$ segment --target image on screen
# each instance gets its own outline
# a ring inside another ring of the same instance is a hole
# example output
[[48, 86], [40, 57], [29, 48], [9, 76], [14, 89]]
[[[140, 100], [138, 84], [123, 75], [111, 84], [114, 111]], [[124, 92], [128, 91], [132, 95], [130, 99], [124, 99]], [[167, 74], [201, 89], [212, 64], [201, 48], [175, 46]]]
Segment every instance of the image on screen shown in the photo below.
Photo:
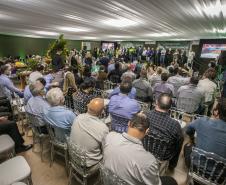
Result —
[[114, 43], [102, 43], [102, 50], [105, 51], [105, 50], [113, 48], [114, 50]]
[[201, 55], [201, 58], [210, 58], [214, 59], [218, 57], [220, 54], [222, 50], [226, 50], [226, 44], [203, 44]]

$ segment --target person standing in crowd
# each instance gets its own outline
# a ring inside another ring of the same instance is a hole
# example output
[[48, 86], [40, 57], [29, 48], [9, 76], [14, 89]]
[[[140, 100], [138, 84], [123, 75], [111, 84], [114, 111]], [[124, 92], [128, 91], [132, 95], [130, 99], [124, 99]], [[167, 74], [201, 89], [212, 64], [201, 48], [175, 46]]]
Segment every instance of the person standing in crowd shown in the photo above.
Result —
[[156, 138], [163, 139], [169, 142], [170, 143], [166, 146], [167, 148], [166, 156], [164, 156], [164, 160], [169, 160], [169, 169], [173, 170], [177, 165], [177, 164], [182, 146], [184, 140], [182, 130], [180, 125], [179, 122], [172, 118], [170, 116], [168, 112], [172, 105], [172, 99], [170, 95], [168, 94], [162, 93], [158, 98], [156, 102], [156, 106], [154, 110], [148, 111], [146, 114], [150, 122], [149, 133], [147, 134], [151, 135]]
[[74, 143], [80, 147], [85, 149], [87, 152], [87, 167], [93, 167], [93, 166], [98, 164], [102, 159], [103, 155], [102, 148], [102, 143], [109, 131], [108, 127], [105, 124], [100, 118], [101, 115], [104, 109], [104, 100], [100, 98], [96, 98], [92, 99], [88, 105], [87, 104], [88, 109], [87, 113], [82, 114], [78, 115], [74, 121], [71, 131], [70, 138], [70, 142]]
[[134, 184], [163, 185], [177, 185], [177, 182], [171, 177], [163, 176], [159, 177], [159, 170], [158, 163], [154, 156], [150, 153], [145, 150], [142, 143], [142, 140], [148, 132], [149, 124], [147, 117], [143, 113], [135, 114], [128, 124], [128, 131], [121, 134], [114, 132], [110, 132], [107, 136], [104, 142], [104, 167], [110, 170], [122, 179], [129, 184]]
[[62, 69], [63, 69], [64, 65], [64, 63], [63, 59], [61, 55], [63, 51], [62, 50], [61, 48], [58, 48], [56, 53], [53, 59], [52, 60], [52, 66], [54, 71], [56, 72]]
[[9, 64], [5, 64], [0, 67], [0, 85], [1, 85], [3, 89], [2, 90], [3, 94], [10, 100], [12, 99], [12, 94], [15, 93], [21, 97], [23, 97], [23, 95], [24, 95], [22, 91], [15, 87], [13, 83], [10, 79], [9, 76], [11, 73], [11, 66]]

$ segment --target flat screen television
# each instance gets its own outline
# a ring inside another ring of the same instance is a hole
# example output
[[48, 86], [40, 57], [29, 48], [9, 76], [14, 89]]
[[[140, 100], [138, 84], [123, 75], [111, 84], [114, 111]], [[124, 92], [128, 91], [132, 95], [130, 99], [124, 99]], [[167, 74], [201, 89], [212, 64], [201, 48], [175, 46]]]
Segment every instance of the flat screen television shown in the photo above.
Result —
[[226, 44], [203, 44], [201, 54], [201, 58], [203, 58], [216, 59], [220, 54], [222, 50], [226, 50]]
[[104, 51], [108, 49], [112, 49], [113, 48], [114, 50], [115, 44], [116, 43], [110, 42], [102, 42], [102, 50]]

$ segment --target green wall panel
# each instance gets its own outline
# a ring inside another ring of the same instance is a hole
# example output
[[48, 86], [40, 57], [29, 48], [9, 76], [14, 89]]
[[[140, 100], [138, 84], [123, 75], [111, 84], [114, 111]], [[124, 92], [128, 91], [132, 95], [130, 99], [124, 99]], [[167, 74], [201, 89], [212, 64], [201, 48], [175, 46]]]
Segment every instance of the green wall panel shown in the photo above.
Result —
[[[26, 54], [30, 54], [45, 55], [48, 48], [51, 43], [56, 39], [33, 38], [23, 37], [4, 35], [0, 35], [0, 57], [4, 57], [8, 55], [15, 56], [19, 56], [23, 58], [24, 58]], [[81, 41], [77, 40], [68, 40], [68, 49], [76, 48], [76, 49], [80, 50], [81, 48]]]

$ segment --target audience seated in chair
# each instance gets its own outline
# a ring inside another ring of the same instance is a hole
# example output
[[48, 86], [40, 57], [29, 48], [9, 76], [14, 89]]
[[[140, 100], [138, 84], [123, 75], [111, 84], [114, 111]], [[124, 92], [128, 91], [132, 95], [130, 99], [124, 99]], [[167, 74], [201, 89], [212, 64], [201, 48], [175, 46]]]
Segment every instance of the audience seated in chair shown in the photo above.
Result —
[[152, 154], [148, 152], [144, 149], [141, 141], [148, 132], [149, 124], [147, 117], [143, 113], [139, 113], [134, 115], [130, 122], [128, 124], [128, 132], [121, 134], [114, 132], [110, 132], [107, 136], [104, 142], [104, 167], [110, 170], [129, 184], [156, 185], [164, 184], [171, 185], [177, 185], [176, 181], [170, 177], [159, 177], [158, 164], [157, 160], [155, 158]]
[[[39, 120], [38, 125], [42, 133], [46, 134], [47, 133], [47, 129], [46, 128], [45, 123], [43, 120], [43, 114], [45, 110], [46, 109], [51, 106], [49, 104], [43, 97], [45, 95], [44, 88], [45, 81], [42, 77], [42, 79], [37, 80], [35, 84], [33, 85], [32, 86], [31, 91], [32, 97], [28, 101], [26, 106], [25, 107], [26, 112], [27, 112], [36, 116], [37, 116], [38, 120]], [[42, 81], [44, 82], [41, 82]]]
[[94, 89], [95, 87], [95, 79], [94, 79], [90, 77], [88, 79], [88, 76], [80, 86], [79, 90], [74, 94], [73, 93], [74, 108], [74, 112], [82, 113], [86, 113], [87, 111], [87, 106], [90, 101], [94, 98], [98, 97], [95, 93]]
[[133, 81], [133, 87], [137, 88], [136, 89], [136, 98], [138, 101], [147, 102], [152, 102], [153, 98], [152, 88], [151, 88], [150, 84], [147, 80], [147, 71], [144, 69], [142, 69], [140, 73], [140, 78], [136, 80]]
[[24, 104], [26, 105], [28, 101], [32, 96], [33, 98], [32, 92], [31, 94], [31, 90], [35, 88], [35, 86], [36, 86], [40, 85], [39, 86], [43, 85], [43, 89], [44, 88], [46, 84], [46, 80], [45, 82], [44, 78], [38, 78], [35, 82], [31, 84], [26, 86], [24, 90]]
[[[135, 99], [136, 97], [136, 88], [132, 87], [129, 93], [128, 92], [128, 97], [132, 99]], [[108, 98], [110, 98], [114, 95], [118, 95], [121, 91], [120, 92], [120, 87], [118, 87], [114, 88], [114, 89], [110, 94]], [[129, 76], [124, 76], [122, 79], [122, 81], [127, 82], [131, 82], [132, 84], [132, 78]]]
[[161, 81], [160, 83], [156, 83], [153, 88], [153, 92], [155, 99], [156, 100], [157, 100], [160, 94], [165, 93], [166, 93], [172, 96], [174, 95], [174, 87], [173, 85], [168, 83], [167, 81], [169, 77], [170, 76], [166, 73], [162, 73], [161, 76]]
[[170, 169], [174, 169], [177, 165], [177, 164], [182, 146], [183, 142], [183, 136], [181, 127], [178, 121], [170, 117], [169, 112], [169, 110], [172, 104], [172, 100], [170, 95], [162, 93], [158, 98], [156, 102], [156, 106], [154, 110], [147, 112], [147, 116], [150, 122], [149, 133], [147, 134], [149, 134], [156, 138], [162, 138], [168, 141], [169, 141], [170, 145], [168, 145], [168, 152], [166, 152], [167, 156], [164, 157], [164, 160], [169, 160], [169, 167]]
[[1, 117], [0, 115], [0, 135], [5, 134], [9, 135], [13, 140], [15, 143], [15, 149], [16, 153], [18, 153], [26, 151], [33, 147], [31, 146], [33, 145], [24, 145], [24, 140], [19, 132], [17, 125], [15, 121], [10, 121], [6, 118], [8, 117]]
[[108, 128], [103, 121], [99, 118], [102, 113], [104, 109], [104, 100], [100, 98], [94, 98], [88, 105], [88, 109], [87, 113], [82, 114], [78, 115], [73, 124], [70, 137], [70, 141], [86, 151], [87, 159], [87, 167], [90, 167], [99, 163], [102, 159], [102, 142], [105, 137], [108, 133], [109, 132]]
[[73, 122], [76, 118], [76, 115], [70, 110], [64, 107], [64, 96], [62, 90], [58, 88], [51, 88], [53, 89], [49, 90], [46, 96], [47, 101], [48, 101], [51, 106], [52, 107], [48, 107], [44, 112], [44, 116], [43, 114], [44, 121], [54, 127], [55, 134], [57, 138], [61, 141], [65, 141], [66, 138], [65, 135], [69, 136]]
[[175, 76], [173, 76], [169, 77], [168, 81], [167, 81], [168, 83], [173, 85], [174, 87], [174, 96], [178, 97], [177, 96], [177, 92], [180, 87], [184, 85], [189, 84], [190, 78], [191, 77], [185, 77], [184, 78], [182, 69], [176, 68], [175, 67], [174, 72]]
[[[226, 159], [226, 141], [225, 143], [226, 137], [226, 107], [225, 103], [224, 105], [222, 100], [220, 100], [218, 104], [213, 108], [212, 115], [209, 119], [209, 117], [203, 117], [199, 119], [196, 120], [190, 124], [189, 125], [186, 131], [186, 132], [190, 137], [192, 142], [190, 143], [194, 143], [194, 138], [195, 140], [195, 145], [196, 147], [205, 151], [214, 153]], [[192, 144], [187, 144], [184, 149], [185, 159], [187, 165], [189, 166], [190, 160], [190, 156]], [[196, 132], [196, 138], [193, 137]]]
[[12, 94], [15, 93], [19, 95], [21, 97], [23, 97], [23, 92], [19, 89], [15, 87], [13, 83], [9, 77], [9, 76], [11, 72], [11, 68], [10, 64], [4, 64], [6, 65], [2, 65], [0, 69], [0, 84], [4, 95], [10, 100], [12, 99]]
[[204, 101], [204, 96], [202, 92], [198, 87], [197, 89], [197, 85], [199, 81], [199, 78], [197, 77], [191, 77], [189, 85], [181, 86], [178, 90], [177, 95], [178, 93], [177, 101], [177, 105], [176, 103], [177, 109], [178, 109], [182, 110], [187, 113], [193, 113], [202, 114], [203, 110], [203, 106], [202, 104]]
[[[118, 118], [123, 118], [128, 119], [126, 122], [133, 117], [134, 114], [138, 113], [141, 109], [141, 107], [137, 101], [133, 99], [129, 98], [129, 96], [128, 95], [132, 88], [132, 84], [131, 81], [122, 81], [122, 83], [120, 85], [120, 93], [111, 97], [108, 107], [109, 107], [109, 111], [110, 115], [120, 117]], [[122, 130], [122, 132], [127, 130], [127, 124], [125, 123], [121, 123], [121, 126], [113, 119], [112, 122], [112, 128], [115, 128], [115, 125], [118, 125], [118, 127], [122, 127], [124, 128], [125, 126], [125, 129], [121, 129], [119, 128], [115, 130], [117, 131]]]

